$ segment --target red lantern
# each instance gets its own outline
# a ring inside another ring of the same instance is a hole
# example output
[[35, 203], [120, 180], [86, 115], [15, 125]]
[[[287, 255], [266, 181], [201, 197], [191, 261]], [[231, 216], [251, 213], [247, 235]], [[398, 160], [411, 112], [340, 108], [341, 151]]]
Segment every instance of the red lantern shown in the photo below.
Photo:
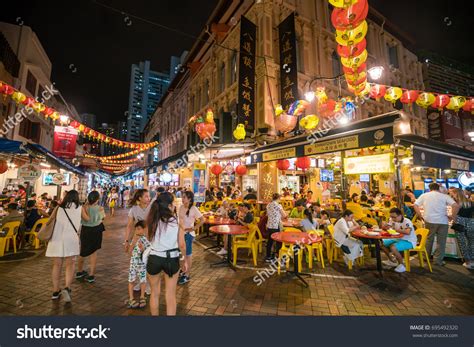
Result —
[[290, 166], [290, 164], [289, 160], [285, 159], [281, 160], [278, 160], [277, 163], [277, 168], [282, 171], [287, 171]]
[[76, 129], [80, 126], [80, 123], [74, 120], [74, 122], [73, 120], [70, 124], [70, 126]]
[[12, 87], [6, 84], [1, 84], [0, 87], [0, 93], [7, 95], [12, 95], [15, 91]]
[[296, 163], [296, 167], [301, 169], [304, 170], [308, 169], [310, 167], [311, 163], [311, 161], [309, 157], [299, 157], [301, 158], [297, 158]]
[[441, 110], [448, 105], [450, 101], [450, 96], [441, 94], [436, 96], [435, 101], [431, 106], [432, 107]]
[[218, 164], [214, 164], [215, 165], [212, 165], [210, 170], [212, 171], [210, 172], [217, 176], [221, 174], [223, 170], [222, 166]]
[[367, 17], [369, 8], [367, 0], [358, 0], [357, 2], [350, 6], [346, 8], [334, 8], [331, 18], [331, 22], [336, 29], [341, 31], [346, 30], [352, 29], [356, 27]]
[[383, 97], [385, 96], [386, 92], [386, 86], [377, 84], [372, 84], [371, 87], [369, 94], [370, 97], [377, 100], [378, 101]]
[[353, 46], [345, 46], [339, 45], [338, 44], [337, 49], [338, 55], [342, 57], [347, 58], [351, 56], [358, 56], [363, 53], [363, 52], [366, 48], [366, 39], [363, 39], [362, 41], [357, 44]]
[[8, 169], [8, 164], [6, 160], [0, 160], [0, 174], [1, 174], [5, 173]]
[[247, 167], [244, 165], [238, 165], [235, 169], [236, 174], [240, 176], [242, 176], [246, 174], [247, 172]]
[[54, 114], [54, 109], [47, 107], [41, 112], [46, 116], [50, 116], [53, 112]]
[[30, 97], [26, 97], [26, 99], [21, 103], [28, 107], [31, 107], [32, 108], [35, 103], [35, 99]]
[[406, 90], [402, 95], [400, 101], [405, 104], [410, 104], [414, 102], [418, 99], [419, 93], [418, 91], [412, 90]]
[[474, 98], [470, 98], [466, 100], [466, 102], [463, 107], [463, 110], [467, 112], [472, 112], [470, 113], [474, 114]]
[[345, 74], [352, 74], [359, 73], [359, 74], [365, 71], [366, 71], [366, 63], [364, 63], [357, 68], [355, 68], [343, 66], [343, 70]]

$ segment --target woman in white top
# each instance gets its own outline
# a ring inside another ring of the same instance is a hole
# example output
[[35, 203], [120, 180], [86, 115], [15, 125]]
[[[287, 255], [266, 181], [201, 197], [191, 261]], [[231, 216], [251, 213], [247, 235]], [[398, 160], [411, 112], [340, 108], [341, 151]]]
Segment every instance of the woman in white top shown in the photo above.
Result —
[[204, 218], [202, 214], [196, 206], [194, 206], [194, 194], [190, 190], [183, 193], [182, 204], [178, 211], [178, 215], [181, 229], [184, 229], [185, 235], [186, 251], [187, 271], [182, 272], [179, 280], [179, 284], [184, 284], [189, 282], [190, 278], [189, 274], [192, 263], [192, 244], [196, 235], [195, 231], [200, 229], [204, 222]]
[[301, 226], [304, 232], [308, 232], [314, 230], [318, 230], [319, 226], [318, 221], [313, 217], [313, 213], [310, 209], [306, 209], [305, 208], [304, 213], [305, 218], [301, 221]]
[[[67, 303], [71, 301], [71, 291], [70, 286], [74, 276], [74, 262], [75, 256], [79, 255], [80, 251], [80, 246], [78, 232], [81, 227], [81, 207], [79, 203], [79, 196], [77, 190], [70, 190], [57, 208], [56, 220], [53, 233], [47, 247], [46, 256], [53, 258], [52, 278], [53, 286], [53, 291], [52, 300], [59, 299], [61, 293]], [[60, 285], [61, 272], [63, 261], [65, 262], [65, 287], [61, 292]]]
[[148, 190], [144, 189], [137, 189], [134, 193], [129, 205], [131, 207], [128, 216], [128, 220], [125, 235], [125, 239], [123, 244], [126, 253], [130, 252], [129, 251], [129, 247], [130, 243], [133, 239], [134, 235], [134, 226], [138, 221], [145, 220], [149, 210], [150, 196]]
[[186, 249], [184, 237], [184, 229], [180, 227], [176, 215], [172, 212], [173, 206], [173, 196], [169, 193], [161, 193], [152, 204], [150, 211], [147, 217], [148, 235], [148, 239], [151, 243], [151, 250], [148, 257], [147, 266], [148, 279], [151, 287], [150, 306], [151, 314], [157, 316], [159, 312], [159, 300], [161, 279], [159, 274], [163, 271], [165, 274], [165, 291], [167, 316], [176, 315], [176, 290], [178, 278], [178, 272], [180, 268], [185, 272], [187, 269], [186, 257], [180, 255], [180, 251], [183, 255]]
[[363, 245], [361, 241], [354, 238], [350, 235], [351, 232], [359, 228], [359, 226], [354, 220], [354, 216], [353, 212], [349, 210], [345, 210], [342, 215], [342, 216], [336, 223], [334, 227], [334, 239], [336, 247], [342, 248], [344, 255], [344, 259], [347, 264], [349, 261], [353, 261], [359, 257], [363, 256]]

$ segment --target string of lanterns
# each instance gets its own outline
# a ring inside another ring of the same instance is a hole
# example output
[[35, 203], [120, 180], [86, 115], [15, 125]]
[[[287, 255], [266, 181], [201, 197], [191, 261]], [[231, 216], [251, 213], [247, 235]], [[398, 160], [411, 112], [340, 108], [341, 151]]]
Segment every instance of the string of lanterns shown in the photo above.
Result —
[[366, 19], [368, 14], [369, 6], [367, 0], [328, 0], [330, 4], [334, 6], [331, 17], [331, 21], [336, 30], [335, 38], [338, 44], [337, 51], [340, 57], [343, 67], [344, 75], [348, 85], [349, 90], [357, 96], [368, 94], [367, 73], [367, 69], [366, 62], [368, 57], [366, 37], [368, 26]]
[[152, 142], [154, 143], [145, 144], [142, 148], [121, 154], [114, 155], [108, 156], [99, 156], [88, 154], [83, 155], [87, 158], [103, 161], [125, 158], [139, 154], [142, 152], [146, 151], [151, 148], [155, 147], [159, 143], [157, 142]]
[[100, 161], [104, 164], [133, 164], [140, 159], [136, 158], [125, 160], [116, 160], [100, 159], [100, 157], [99, 156]]
[[[22, 93], [18, 90], [4, 82], [0, 80], [0, 94], [3, 94], [5, 99], [8, 95], [18, 105], [22, 105], [33, 110], [38, 114], [55, 121], [59, 120], [63, 123], [67, 123], [78, 131], [81, 135], [97, 141], [106, 143], [110, 145], [122, 148], [138, 149], [142, 149], [147, 146], [156, 146], [159, 142], [143, 143], [136, 143], [119, 140], [108, 136], [90, 128], [79, 122], [74, 120], [69, 123], [69, 119], [67, 116], [63, 119], [59, 112], [53, 108], [51, 108], [31, 97], [29, 97]], [[147, 149], [152, 147], [147, 147]]]

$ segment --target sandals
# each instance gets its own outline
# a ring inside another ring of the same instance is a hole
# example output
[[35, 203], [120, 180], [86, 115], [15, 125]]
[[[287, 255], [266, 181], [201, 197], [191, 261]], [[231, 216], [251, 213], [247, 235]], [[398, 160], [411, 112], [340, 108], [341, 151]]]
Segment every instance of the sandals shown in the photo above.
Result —
[[141, 298], [139, 302], [139, 308], [145, 308], [147, 303], [146, 298]]
[[139, 307], [141, 305], [134, 299], [130, 299], [132, 300], [128, 300], [127, 304], [127, 308], [131, 309], [135, 309]]

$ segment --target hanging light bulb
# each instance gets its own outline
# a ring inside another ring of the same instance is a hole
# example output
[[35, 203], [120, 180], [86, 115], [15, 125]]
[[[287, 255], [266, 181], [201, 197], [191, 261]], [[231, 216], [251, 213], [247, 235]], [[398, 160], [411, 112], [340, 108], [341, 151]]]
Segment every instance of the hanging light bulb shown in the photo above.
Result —
[[382, 77], [384, 70], [385, 69], [381, 66], [375, 66], [368, 70], [369, 75], [372, 80], [378, 80]]
[[311, 91], [309, 91], [305, 93], [305, 97], [306, 101], [310, 102], [314, 101], [315, 97], [315, 92]]

